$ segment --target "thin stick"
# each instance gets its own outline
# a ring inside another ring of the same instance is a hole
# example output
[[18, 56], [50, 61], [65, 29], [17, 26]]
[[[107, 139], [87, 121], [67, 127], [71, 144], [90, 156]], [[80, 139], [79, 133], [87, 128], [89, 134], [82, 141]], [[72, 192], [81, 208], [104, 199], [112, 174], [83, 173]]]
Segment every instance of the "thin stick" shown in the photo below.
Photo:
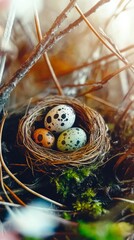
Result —
[[132, 94], [133, 97], [134, 86], [134, 82], [133, 82], [129, 89], [127, 93], [124, 97], [121, 103], [118, 108], [117, 113], [116, 111], [116, 115], [117, 117], [120, 113], [120, 111], [121, 113], [123, 108], [124, 110], [126, 103], [127, 105], [127, 98], [130, 102], [130, 99], [129, 99]]
[[[12, 0], [14, 1], [11, 1], [11, 4], [8, 17], [4, 33], [2, 40], [1, 47], [2, 50], [6, 50], [4, 49], [6, 48], [8, 44], [10, 39], [11, 33], [15, 18], [16, 10], [16, 0]], [[6, 52], [0, 59], [0, 83], [1, 85], [4, 70], [6, 61]]]
[[[45, 61], [45, 63], [47, 63], [48, 68], [51, 74], [53, 81], [55, 85], [58, 90], [58, 92], [60, 95], [64, 95], [63, 92], [63, 91], [57, 78], [53, 68], [49, 59], [47, 52], [46, 51], [43, 55], [43, 57]], [[41, 41], [43, 36], [42, 35], [41, 31], [39, 18], [38, 13], [36, 7], [35, 9], [35, 21], [37, 36], [38, 36], [38, 40]]]
[[127, 158], [127, 156], [131, 155], [134, 151], [134, 146], [133, 146], [125, 152], [119, 159], [114, 166], [114, 169], [113, 169], [116, 175], [116, 173], [117, 169], [120, 164]]
[[[71, 72], [82, 70], [80, 69], [84, 68], [94, 65], [101, 64], [101, 62], [105, 61], [113, 57], [115, 57], [115, 54], [113, 53], [109, 53], [111, 54], [106, 55], [95, 60], [91, 62], [86, 62], [82, 64], [69, 69], [63, 72], [61, 72], [57, 75], [59, 76], [63, 76], [73, 73]], [[124, 52], [134, 48], [134, 45], [129, 45], [131, 46], [127, 46], [127, 47], [120, 50], [120, 52]], [[64, 85], [61, 85], [62, 88], [67, 86], [68, 88], [68, 84]], [[117, 61], [117, 59], [107, 62], [110, 63], [114, 61]], [[74, 86], [74, 84], [71, 85]], [[129, 54], [128, 55], [129, 57]]]
[[26, 206], [26, 204], [13, 192], [5, 183], [4, 186], [16, 200], [17, 202], [23, 206]]
[[45, 35], [33, 51], [30, 56], [21, 67], [17, 71], [7, 84], [3, 85], [3, 86], [0, 90], [0, 112], [1, 112], [12, 91], [13, 91], [16, 86], [22, 79], [30, 70], [33, 66], [40, 58], [44, 52], [50, 49], [56, 41], [60, 39], [61, 38], [59, 38], [55, 40], [55, 33], [56, 33], [63, 22], [67, 17], [68, 14], [74, 6], [77, 0], [71, 0], [67, 6], [57, 18], [50, 29]]
[[[127, 60], [125, 59], [120, 55], [118, 51], [117, 52], [115, 48], [114, 50], [105, 42], [107, 41], [104, 41], [97, 31], [95, 29], [90, 23], [88, 20], [82, 12], [77, 4], [75, 6], [76, 9], [83, 18], [83, 19], [88, 26], [92, 31], [98, 38], [107, 48], [108, 49], [118, 57], [121, 61], [127, 65], [129, 63], [125, 61]], [[132, 65], [131, 66], [132, 68]]]
[[8, 114], [5, 114], [2, 121], [0, 131], [0, 155], [1, 163], [3, 167], [9, 176], [15, 180], [13, 181], [15, 181], [23, 188], [32, 194], [33, 194], [38, 197], [45, 200], [46, 201], [56, 205], [60, 207], [66, 208], [65, 207], [65, 206], [60, 203], [57, 202], [38, 193], [28, 187], [24, 184], [18, 179], [14, 176], [5, 163], [2, 155], [2, 133], [4, 125], [7, 115]]
[[[68, 5], [58, 17], [55, 21], [51, 28], [43, 38], [42, 40], [31, 54], [31, 55], [25, 62], [17, 71], [7, 84], [3, 85], [3, 86], [0, 90], [0, 112], [2, 111], [11, 93], [19, 82], [20, 82], [25, 75], [29, 72], [32, 67], [39, 59], [42, 56], [43, 52], [47, 51], [62, 38], [68, 33], [78, 26], [79, 24], [83, 19], [82, 17], [81, 17], [73, 23], [68, 26], [67, 28], [62, 31], [56, 36], [55, 34], [56, 32], [59, 28], [62, 22], [66, 19], [67, 15], [71, 10], [74, 6], [77, 0], [71, 0], [69, 4]], [[110, 1], [111, 0], [101, 0], [91, 8], [84, 16], [88, 16], [95, 12], [99, 7], [106, 3]]]
[[117, 107], [111, 103], [106, 101], [103, 99], [102, 99], [99, 97], [89, 94], [87, 94], [86, 97], [89, 98], [90, 98], [106, 106], [112, 108], [115, 112], [117, 108]]
[[[79, 18], [72, 23], [66, 28], [59, 33], [56, 38], [61, 38], [67, 34], [68, 33], [75, 29], [83, 20], [83, 18], [81, 15]], [[96, 12], [100, 7], [108, 2], [112, 1], [110, 0], [101, 0], [99, 1], [88, 11], [83, 15], [86, 17], [87, 17]]]
[[[131, 217], [134, 217], [134, 213], [131, 213], [119, 219], [118, 222], [122, 222], [127, 221], [125, 220]], [[127, 238], [129, 239], [127, 240], [133, 240], [133, 238]], [[118, 199], [117, 198], [117, 200], [118, 200]], [[132, 236], [133, 237], [134, 235]]]
[[127, 199], [118, 197], [115, 197], [111, 199], [116, 200], [117, 200], [126, 202], [132, 204], [134, 204], [134, 200]]
[[128, 111], [134, 102], [134, 101], [130, 101], [130, 104], [129, 102], [128, 107], [127, 105], [125, 109], [122, 113], [120, 117], [119, 115], [118, 121], [116, 123], [115, 128], [119, 128], [118, 127], [121, 123], [122, 121], [125, 117]]
[[[108, 41], [118, 55], [118, 56], [123, 63], [128, 64], [129, 63], [127, 59], [123, 56], [122, 55], [120, 51], [114, 42], [107, 36], [105, 32], [101, 29], [101, 33], [104, 38]], [[131, 66], [130, 68], [134, 74], [134, 66]]]
[[1, 167], [0, 178], [1, 186], [4, 193], [6, 197], [10, 203], [14, 203], [13, 202], [10, 197], [9, 197], [4, 185], [3, 178], [2, 168]]
[[78, 95], [78, 96], [82, 96], [84, 95], [92, 92], [102, 88], [104, 84], [105, 84], [112, 78], [117, 75], [122, 71], [126, 70], [128, 68], [134, 64], [131, 63], [127, 65], [125, 65], [125, 66], [121, 68], [116, 70], [115, 72], [110, 74], [102, 79], [102, 81], [98, 82], [93, 85], [92, 86], [89, 90], [86, 91], [79, 94]]

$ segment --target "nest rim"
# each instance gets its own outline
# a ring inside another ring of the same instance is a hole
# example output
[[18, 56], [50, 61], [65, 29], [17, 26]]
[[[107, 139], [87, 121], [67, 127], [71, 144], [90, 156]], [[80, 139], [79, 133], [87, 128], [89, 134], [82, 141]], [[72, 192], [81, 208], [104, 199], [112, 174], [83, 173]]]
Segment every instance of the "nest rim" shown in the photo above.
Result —
[[[106, 154], [109, 150], [110, 146], [110, 140], [107, 131], [107, 126], [104, 120], [100, 114], [93, 109], [86, 105], [76, 98], [63, 96], [52, 96], [54, 95], [46, 97], [42, 100], [38, 102], [36, 106], [31, 108], [20, 120], [17, 136], [17, 143], [25, 149], [25, 154], [27, 162], [28, 160], [28, 165], [30, 165], [34, 168], [39, 169], [44, 166], [45, 170], [48, 167], [53, 166], [57, 168], [75, 166], [73, 167], [78, 167], [84, 165], [95, 164], [99, 166], [104, 164], [106, 160], [104, 160]], [[70, 105], [76, 113], [77, 121], [82, 129], [84, 129], [87, 134], [88, 138], [86, 145], [74, 151], [68, 152], [62, 152], [58, 150], [46, 148], [38, 145], [32, 138], [32, 132], [36, 121], [40, 121], [49, 110], [55, 106], [59, 105], [61, 104]]]

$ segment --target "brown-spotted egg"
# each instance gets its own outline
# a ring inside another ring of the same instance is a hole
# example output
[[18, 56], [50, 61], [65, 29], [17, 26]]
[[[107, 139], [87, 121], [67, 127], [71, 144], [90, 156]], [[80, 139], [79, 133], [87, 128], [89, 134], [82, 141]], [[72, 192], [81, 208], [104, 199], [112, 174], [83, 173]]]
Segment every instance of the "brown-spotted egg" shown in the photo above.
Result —
[[49, 111], [45, 117], [44, 122], [45, 128], [53, 132], [59, 133], [67, 129], [72, 127], [75, 121], [76, 115], [75, 111], [74, 110], [71, 106], [62, 104], [59, 105], [54, 107]]
[[55, 138], [53, 134], [49, 131], [48, 130], [43, 128], [38, 128], [40, 129], [36, 129], [33, 134], [33, 138], [35, 142], [41, 146], [48, 148], [52, 148], [55, 142]]
[[63, 151], [67, 151], [69, 152], [74, 151], [82, 147], [86, 144], [87, 140], [87, 136], [85, 131], [82, 129], [78, 127], [73, 127], [71, 128], [66, 130], [60, 134], [57, 140], [57, 146], [58, 150], [62, 151], [65, 152]]

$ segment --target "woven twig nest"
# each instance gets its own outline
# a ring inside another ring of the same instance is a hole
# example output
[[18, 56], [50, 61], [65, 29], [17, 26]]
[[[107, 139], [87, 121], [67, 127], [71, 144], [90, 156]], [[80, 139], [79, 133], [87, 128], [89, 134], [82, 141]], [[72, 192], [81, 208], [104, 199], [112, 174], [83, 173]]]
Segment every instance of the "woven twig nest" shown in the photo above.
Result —
[[[107, 132], [107, 127], [103, 119], [99, 113], [82, 103], [77, 99], [63, 96], [50, 96], [39, 102], [36, 106], [29, 110], [29, 111], [20, 121], [18, 131], [18, 142], [24, 147], [25, 151], [26, 158], [33, 168], [38, 169], [45, 169], [48, 167], [53, 166], [61, 169], [61, 167], [77, 166], [88, 165], [93, 163], [99, 166], [105, 163], [106, 159], [105, 160], [105, 155], [108, 151], [110, 147], [109, 138]], [[59, 104], [64, 104], [69, 105], [73, 108], [76, 113], [76, 117], [75, 126], [83, 128], [87, 134], [88, 138], [86, 145], [72, 152], [63, 152], [53, 149], [49, 149], [36, 144], [32, 138], [32, 135], [36, 125], [43, 120], [48, 111]]]

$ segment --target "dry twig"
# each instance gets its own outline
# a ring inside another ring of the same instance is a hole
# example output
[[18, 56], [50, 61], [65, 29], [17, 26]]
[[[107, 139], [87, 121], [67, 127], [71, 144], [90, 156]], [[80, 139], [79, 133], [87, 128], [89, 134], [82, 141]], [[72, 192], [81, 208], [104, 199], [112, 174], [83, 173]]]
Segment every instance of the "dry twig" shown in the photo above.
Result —
[[31, 54], [31, 55], [21, 67], [21, 68], [17, 70], [17, 71], [7, 84], [5, 84], [1, 87], [0, 92], [0, 112], [1, 112], [12, 91], [13, 91], [16, 86], [21, 80], [29, 71], [34, 64], [39, 60], [43, 53], [52, 47], [54, 42], [56, 42], [55, 37], [55, 35], [59, 28], [63, 22], [67, 17], [68, 14], [74, 6], [77, 0], [71, 0], [69, 4], [67, 6], [57, 18], [50, 29], [45, 35], [34, 50]]
[[[56, 36], [55, 34], [58, 30], [63, 21], [66, 19], [68, 14], [75, 5], [75, 4], [77, 0], [72, 0], [68, 5], [57, 18], [54, 23], [50, 29], [45, 35], [31, 54], [29, 58], [26, 61], [17, 71], [7, 84], [5, 84], [1, 87], [0, 92], [0, 112], [2, 111], [11, 93], [17, 85], [22, 79], [30, 70], [35, 63], [39, 60], [43, 53], [48, 51], [49, 49], [53, 47], [54, 44], [62, 38], [69, 32], [79, 25], [79, 23], [84, 19], [81, 17], [72, 24], [70, 24], [67, 28], [62, 31]], [[102, 5], [110, 1], [111, 0], [100, 0], [99, 2], [92, 7], [93, 8], [84, 15], [88, 16], [94, 12]]]
[[0, 158], [1, 164], [4, 169], [11, 178], [19, 185], [24, 189], [37, 197], [38, 197], [45, 200], [46, 201], [56, 205], [60, 207], [65, 207], [65, 206], [57, 202], [38, 193], [31, 189], [20, 181], [21, 180], [17, 179], [17, 177], [13, 174], [12, 173], [9, 169], [4, 161], [2, 153], [2, 146], [1, 148], [2, 144], [1, 145], [2, 141], [2, 134], [4, 125], [7, 115], [5, 114], [2, 121], [0, 131]]
[[[47, 52], [46, 51], [43, 55], [43, 56], [45, 63], [47, 63], [48, 68], [52, 77], [52, 79], [58, 91], [59, 95], [63, 95], [63, 91], [57, 78], [53, 68], [49, 59]], [[39, 42], [40, 40], [41, 42], [42, 36], [43, 38], [41, 31], [39, 18], [38, 13], [35, 8], [35, 22], [36, 30]]]

